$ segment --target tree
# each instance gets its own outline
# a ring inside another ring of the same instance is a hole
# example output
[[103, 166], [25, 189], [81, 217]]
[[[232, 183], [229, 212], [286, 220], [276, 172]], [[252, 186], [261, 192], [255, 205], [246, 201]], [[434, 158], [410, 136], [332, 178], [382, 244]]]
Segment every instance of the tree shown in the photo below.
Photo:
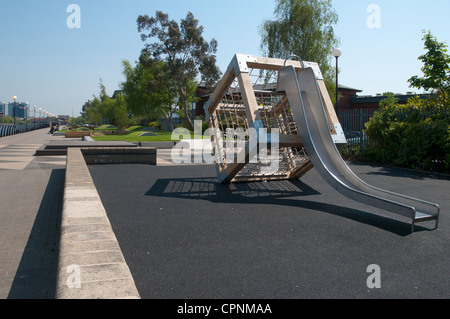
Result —
[[125, 77], [125, 81], [121, 85], [125, 95], [129, 110], [133, 115], [138, 116], [143, 116], [147, 115], [151, 112], [146, 88], [150, 75], [143, 67], [141, 64], [137, 64], [134, 68], [128, 61], [123, 61], [123, 73]]
[[450, 88], [450, 57], [447, 53], [447, 44], [438, 41], [437, 38], [432, 35], [430, 31], [426, 32], [424, 30], [424, 35], [423, 39], [425, 47], [426, 53], [417, 58], [425, 64], [421, 69], [425, 77], [412, 76], [408, 81], [410, 83], [410, 87], [427, 90], [433, 90], [437, 92], [438, 96], [444, 107], [448, 105], [447, 101]]
[[115, 98], [109, 97], [106, 91], [106, 88], [100, 79], [100, 92], [99, 97], [94, 95], [93, 100], [89, 100], [83, 105], [82, 114], [90, 123], [97, 126], [102, 123], [106, 120], [108, 123], [113, 124], [121, 128], [127, 127], [128, 121], [128, 114], [127, 105], [124, 97], [120, 95]]
[[89, 100], [85, 102], [82, 107], [81, 116], [86, 119], [87, 119], [87, 110], [92, 107], [92, 102], [93, 101]]
[[176, 103], [176, 88], [173, 83], [167, 75], [167, 64], [163, 61], [157, 61], [141, 55], [140, 61], [133, 68], [128, 61], [123, 61], [124, 73], [126, 80], [122, 85], [130, 111], [137, 115], [145, 115], [153, 117], [165, 117], [168, 121], [173, 130], [172, 117], [177, 112]]
[[88, 121], [96, 126], [97, 126], [102, 122], [103, 118], [103, 116], [101, 110], [101, 104], [102, 102], [96, 97], [95, 96], [91, 103], [91, 107], [86, 110], [86, 114]]
[[102, 122], [106, 121], [107, 123], [116, 125], [115, 124], [115, 104], [114, 100], [110, 98], [106, 91], [106, 88], [103, 83], [101, 79], [100, 82], [100, 91], [99, 98], [100, 102], [99, 107], [99, 111], [102, 116]]
[[125, 129], [128, 125], [128, 112], [126, 100], [123, 94], [120, 94], [114, 98], [114, 124], [120, 129]]
[[335, 86], [334, 72], [335, 68], [331, 66], [332, 50], [337, 46], [339, 42], [335, 35], [333, 27], [338, 21], [338, 16], [331, 4], [331, 0], [276, 0], [277, 3], [274, 11], [275, 19], [265, 21], [260, 28], [261, 42], [261, 49], [264, 55], [275, 58], [284, 59], [294, 54], [299, 56], [302, 60], [316, 62], [319, 64], [331, 96], [334, 96]]
[[146, 56], [150, 55], [155, 59], [159, 61], [165, 61], [167, 65], [167, 74], [176, 85], [178, 90], [178, 102], [185, 116], [187, 125], [192, 131], [194, 127], [188, 115], [188, 106], [194, 97], [192, 93], [192, 85], [200, 73], [203, 82], [209, 85], [218, 81], [221, 75], [219, 70], [216, 65], [217, 40], [213, 39], [208, 43], [202, 36], [204, 30], [203, 26], [199, 26], [199, 22], [190, 11], [188, 12], [186, 18], [181, 20], [180, 24], [173, 20], [169, 20], [169, 15], [157, 10], [155, 17], [150, 17], [147, 15], [140, 15], [137, 20], [138, 28], [142, 41], [145, 42], [151, 38], [155, 42], [146, 43], [141, 55]]

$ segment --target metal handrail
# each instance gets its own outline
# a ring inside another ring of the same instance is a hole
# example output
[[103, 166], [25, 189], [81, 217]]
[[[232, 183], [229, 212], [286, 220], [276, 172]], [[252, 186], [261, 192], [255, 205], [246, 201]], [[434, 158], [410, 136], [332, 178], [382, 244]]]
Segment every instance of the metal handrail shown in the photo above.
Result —
[[284, 66], [286, 66], [287, 61], [292, 59], [293, 58], [298, 58], [300, 63], [302, 64], [302, 68], [306, 68], [305, 67], [303, 60], [297, 55], [292, 55], [288, 57], [287, 57], [284, 62]]

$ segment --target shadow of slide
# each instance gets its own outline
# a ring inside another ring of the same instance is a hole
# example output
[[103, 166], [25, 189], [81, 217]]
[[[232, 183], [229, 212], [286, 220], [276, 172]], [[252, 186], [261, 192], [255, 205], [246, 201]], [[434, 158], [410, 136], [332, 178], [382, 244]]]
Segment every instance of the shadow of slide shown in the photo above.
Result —
[[[243, 183], [239, 183], [226, 185], [217, 182], [216, 178], [169, 178], [167, 179], [158, 179], [152, 187], [145, 195], [163, 197], [198, 200], [198, 199], [205, 200], [215, 203], [225, 203], [274, 205], [287, 206], [295, 208], [301, 208], [312, 211], [318, 211], [348, 219], [375, 227], [402, 236], [410, 235], [410, 224], [382, 216], [366, 212], [362, 210], [346, 207], [343, 205], [336, 205], [324, 202], [317, 198], [317, 200], [311, 200], [310, 196], [317, 196], [322, 194], [300, 180], [291, 181], [285, 180], [265, 182]], [[418, 225], [416, 231], [421, 231], [426, 229], [419, 226]], [[340, 196], [336, 194], [331, 196]]]

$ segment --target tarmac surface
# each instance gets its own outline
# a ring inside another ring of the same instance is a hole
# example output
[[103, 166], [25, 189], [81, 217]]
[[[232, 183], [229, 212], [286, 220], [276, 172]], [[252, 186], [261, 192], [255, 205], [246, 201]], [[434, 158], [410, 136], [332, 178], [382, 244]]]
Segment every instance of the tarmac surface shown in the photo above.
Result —
[[286, 181], [225, 185], [217, 183], [215, 167], [206, 165], [182, 166], [111, 165], [90, 167], [90, 171], [139, 292], [143, 299], [246, 299], [349, 298], [353, 299], [380, 298], [450, 298], [450, 227], [449, 222], [450, 200], [450, 177], [395, 168], [373, 166], [354, 162], [350, 168], [369, 184], [399, 193], [438, 203], [441, 208], [440, 227], [434, 231], [435, 222], [418, 223], [415, 234], [410, 232], [410, 221], [384, 211], [352, 201], [342, 196], [326, 184], [314, 169], [297, 182]]
[[[189, 165], [175, 166], [170, 163], [170, 150], [159, 150], [158, 166], [140, 165], [91, 165], [90, 170], [117, 239], [142, 299], [210, 299], [383, 298], [450, 298], [449, 209], [450, 176], [354, 163], [349, 165], [362, 179], [375, 186], [437, 203], [441, 206], [440, 227], [434, 231], [434, 222], [417, 224], [415, 233], [410, 234], [410, 221], [375, 208], [351, 201], [333, 190], [312, 170], [299, 181], [287, 181], [225, 185], [217, 184], [215, 167], [210, 165]], [[0, 139], [0, 299], [55, 299], [57, 283], [58, 259], [66, 160], [65, 156], [34, 156], [36, 149], [53, 141], [63, 141], [65, 137], [48, 135], [48, 128]], [[375, 278], [381, 288], [370, 288], [372, 265], [379, 265], [379, 277]]]

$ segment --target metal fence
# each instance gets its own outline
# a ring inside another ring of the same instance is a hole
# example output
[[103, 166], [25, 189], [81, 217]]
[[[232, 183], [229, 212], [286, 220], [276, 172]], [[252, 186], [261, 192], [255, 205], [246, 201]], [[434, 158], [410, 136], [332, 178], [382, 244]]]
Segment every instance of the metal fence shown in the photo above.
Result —
[[361, 151], [364, 147], [368, 145], [368, 141], [367, 136], [364, 132], [366, 124], [378, 109], [379, 108], [362, 108], [358, 109], [337, 110], [337, 114], [345, 135], [347, 139], [348, 146], [354, 147], [357, 150]]
[[37, 124], [39, 123], [24, 125], [26, 124], [20, 125], [15, 125], [7, 123], [0, 123], [0, 138], [18, 134], [34, 130], [35, 129], [43, 128], [48, 126], [48, 124]]
[[[359, 153], [366, 147], [373, 144], [368, 139], [366, 134], [364, 132], [366, 124], [379, 108], [362, 108], [358, 109], [337, 110], [337, 114], [343, 129], [348, 142], [348, 146], [352, 149], [353, 153]], [[443, 108], [428, 108], [416, 109], [410, 108], [398, 109], [395, 116], [400, 122], [412, 116], [422, 120], [437, 116], [440, 118], [450, 118], [450, 107]]]

